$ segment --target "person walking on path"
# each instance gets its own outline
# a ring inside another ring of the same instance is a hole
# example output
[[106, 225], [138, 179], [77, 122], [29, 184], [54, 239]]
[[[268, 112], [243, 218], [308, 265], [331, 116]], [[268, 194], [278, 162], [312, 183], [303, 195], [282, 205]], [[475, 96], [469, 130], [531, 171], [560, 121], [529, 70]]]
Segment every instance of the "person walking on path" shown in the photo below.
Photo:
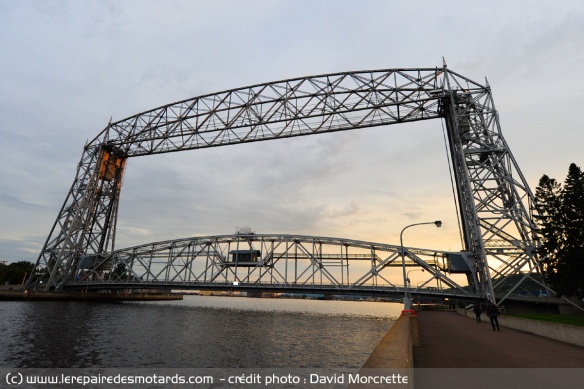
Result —
[[481, 315], [482, 311], [479, 303], [475, 303], [477, 304], [474, 304], [473, 313], [474, 311], [476, 318], [476, 320], [479, 324], [481, 321]]
[[489, 316], [493, 331], [498, 330], [496, 331], [500, 331], [499, 322], [498, 323], [499, 310], [497, 306], [491, 301], [488, 302], [486, 310], [487, 316]]

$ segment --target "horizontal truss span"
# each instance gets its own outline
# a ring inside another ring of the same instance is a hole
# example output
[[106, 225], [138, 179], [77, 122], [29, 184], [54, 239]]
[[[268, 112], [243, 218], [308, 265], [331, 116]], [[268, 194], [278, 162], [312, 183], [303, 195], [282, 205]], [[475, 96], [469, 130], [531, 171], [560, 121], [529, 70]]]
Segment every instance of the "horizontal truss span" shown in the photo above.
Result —
[[[441, 68], [421, 68], [417, 69], [394, 69], [339, 73], [291, 79], [229, 90], [172, 103], [110, 124], [86, 147], [97, 147], [104, 144], [122, 151], [129, 157], [273, 139], [431, 119], [442, 116], [439, 102], [445, 95], [445, 70]], [[481, 90], [485, 87], [449, 71], [451, 77], [458, 77], [465, 88]]]
[[[134, 288], [168, 287], [190, 289], [221, 289], [227, 286], [261, 290], [296, 291], [316, 290], [332, 292], [360, 294], [366, 292], [404, 293], [403, 279], [400, 274], [402, 263], [400, 246], [338, 238], [292, 235], [235, 234], [229, 235], [190, 238], [152, 243], [107, 253], [88, 255], [80, 262], [75, 282], [69, 283], [69, 287], [84, 288], [124, 288], [130, 285]], [[432, 293], [454, 293], [468, 297], [473, 295], [456, 283], [447, 273], [445, 261], [446, 252], [416, 248], [404, 248], [407, 267], [420, 267], [425, 270], [426, 280], [422, 286]]]

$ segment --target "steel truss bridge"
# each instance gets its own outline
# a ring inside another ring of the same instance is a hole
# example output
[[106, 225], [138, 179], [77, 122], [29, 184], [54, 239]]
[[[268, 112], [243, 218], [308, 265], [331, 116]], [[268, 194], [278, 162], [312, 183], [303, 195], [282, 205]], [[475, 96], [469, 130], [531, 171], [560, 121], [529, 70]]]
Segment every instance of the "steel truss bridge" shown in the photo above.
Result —
[[[489, 83], [480, 84], [452, 71], [444, 63], [443, 67], [357, 71], [296, 78], [223, 91], [169, 104], [111, 123], [84, 147], [72, 185], [37, 260], [35, 273], [26, 286], [47, 289], [176, 286], [197, 288], [226, 285], [241, 290], [254, 284], [277, 290], [316, 288], [359, 293], [372, 288], [389, 292], [418, 288], [387, 274], [398, 265], [402, 247], [332, 238], [247, 234], [183, 239], [115, 250], [116, 226], [122, 181], [128, 159], [135, 157], [387, 125], [441, 118], [445, 126], [450, 164], [454, 182], [459, 221], [464, 250], [458, 253], [407, 248], [403, 249], [408, 265], [423, 269], [429, 278], [419, 289], [437, 282], [436, 290], [425, 288], [427, 293], [445, 293], [437, 288], [441, 285], [460, 296], [504, 299], [520, 289], [527, 279], [541, 286], [541, 261], [536, 251], [540, 243], [531, 213], [534, 209], [534, 197], [502, 134]], [[505, 280], [515, 279], [511, 287]], [[455, 282], [462, 274], [464, 282]]]
[[76, 278], [66, 284], [67, 289], [87, 290], [147, 288], [187, 290], [191, 289], [260, 292], [288, 292], [337, 295], [403, 296], [404, 290], [403, 285], [392, 282], [395, 277], [395, 268], [403, 268], [402, 251], [408, 272], [422, 270], [428, 273], [427, 279], [416, 283], [410, 290], [414, 296], [440, 300], [447, 298], [463, 301], [474, 301], [477, 297], [468, 286], [459, 284], [450, 277], [450, 256], [458, 254], [448, 252], [406, 247], [384, 244], [336, 238], [293, 235], [275, 235], [238, 233], [233, 235], [198, 237], [151, 243], [110, 252], [85, 256], [79, 268], [88, 270], [79, 272]]
[[[143, 288], [164, 286], [180, 289], [245, 289], [279, 291], [302, 291], [307, 292], [324, 291], [335, 294], [376, 292], [403, 293], [403, 286], [392, 284], [390, 267], [402, 267], [401, 247], [397, 246], [344, 239], [309, 236], [244, 234], [198, 237], [153, 243], [85, 257], [86, 264], [81, 266], [90, 270], [78, 276], [76, 281], [67, 283], [69, 288], [101, 288], [105, 285], [110, 288], [124, 288], [138, 285]], [[461, 290], [465, 289], [445, 276], [446, 265], [444, 252], [409, 248], [403, 248], [407, 258], [406, 266], [420, 266], [429, 272], [437, 282], [431, 286]]]

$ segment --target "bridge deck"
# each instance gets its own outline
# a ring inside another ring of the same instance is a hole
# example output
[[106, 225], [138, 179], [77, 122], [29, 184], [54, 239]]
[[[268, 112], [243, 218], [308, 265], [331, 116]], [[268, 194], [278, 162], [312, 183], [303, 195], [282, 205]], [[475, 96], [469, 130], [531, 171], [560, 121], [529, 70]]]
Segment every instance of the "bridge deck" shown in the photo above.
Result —
[[[493, 331], [489, 322], [478, 323], [473, 319], [462, 316], [450, 311], [423, 311], [418, 314], [420, 345], [413, 349], [416, 388], [483, 388], [505, 387], [524, 388], [575, 387], [581, 385], [584, 375], [584, 348], [519, 331], [501, 327], [501, 331]], [[569, 368], [559, 370], [550, 368]]]

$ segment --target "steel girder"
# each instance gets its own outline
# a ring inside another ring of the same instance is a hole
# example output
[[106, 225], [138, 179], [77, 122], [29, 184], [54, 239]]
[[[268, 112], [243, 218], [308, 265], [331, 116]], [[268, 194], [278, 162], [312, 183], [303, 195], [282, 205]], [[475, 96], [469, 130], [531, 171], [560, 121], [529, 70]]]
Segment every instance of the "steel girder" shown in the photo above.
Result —
[[[68, 287], [114, 288], [118, 286], [140, 288], [161, 285], [178, 289], [204, 288], [216, 284], [234, 287], [266, 286], [283, 291], [328, 289], [328, 291], [358, 294], [367, 291], [403, 293], [404, 289], [400, 275], [402, 263], [400, 246], [338, 238], [294, 235], [236, 234], [219, 236], [199, 237], [152, 243], [119, 250], [105, 254], [92, 256], [78, 269], [76, 279], [68, 283]], [[405, 253], [408, 267], [420, 267], [428, 272], [424, 285], [435, 279], [437, 287], [426, 288], [427, 293], [446, 294], [473, 297], [474, 293], [449, 277], [445, 263], [446, 252], [405, 247]], [[250, 251], [257, 252], [258, 256], [252, 261], [238, 261], [236, 254]], [[396, 274], [401, 282], [395, 282]]]
[[101, 145], [97, 147], [86, 147], [83, 152], [81, 160], [78, 165], [75, 179], [64, 202], [37, 261], [35, 274], [28, 280], [27, 287], [31, 281], [38, 282], [49, 276], [44, 287], [48, 290], [61, 287], [64, 282], [73, 277], [78, 262], [86, 253], [106, 252], [114, 248], [117, 216], [122, 179], [126, 160], [125, 156], [105, 145]]
[[501, 133], [489, 86], [479, 84], [444, 67], [438, 68], [395, 69], [338, 73], [292, 79], [219, 92], [173, 103], [110, 124], [95, 138], [85, 146], [76, 177], [37, 261], [37, 276], [30, 279], [30, 284], [45, 277], [47, 289], [60, 288], [74, 277], [80, 261], [95, 254], [106, 254], [114, 249], [119, 192], [127, 158], [131, 157], [330, 132], [440, 118], [444, 118], [447, 124], [449, 145], [457, 186], [458, 202], [466, 250], [471, 258], [469, 284], [482, 296], [492, 294], [498, 283], [490, 278], [539, 269], [535, 254], [536, 231], [527, 211], [533, 200], [533, 196]]
[[[448, 133], [452, 164], [456, 181], [461, 224], [466, 249], [475, 257], [476, 271], [468, 281], [481, 295], [494, 298], [496, 292], [503, 292], [503, 286], [511, 293], [513, 288], [504, 285], [505, 277], [526, 270], [525, 277], [541, 270], [535, 251], [538, 244], [537, 230], [528, 211], [533, 208], [534, 197], [502, 135], [498, 116], [488, 84], [482, 90], [469, 88], [458, 80], [447, 76], [446, 79], [450, 93], [443, 100], [444, 115]], [[529, 277], [535, 282], [541, 284], [540, 280]]]
[[400, 69], [341, 73], [292, 79], [225, 91], [174, 103], [112, 123], [89, 144], [95, 147], [105, 143], [121, 150], [129, 156], [154, 154], [305, 135], [429, 119], [439, 117], [439, 96], [444, 94], [444, 69]]

